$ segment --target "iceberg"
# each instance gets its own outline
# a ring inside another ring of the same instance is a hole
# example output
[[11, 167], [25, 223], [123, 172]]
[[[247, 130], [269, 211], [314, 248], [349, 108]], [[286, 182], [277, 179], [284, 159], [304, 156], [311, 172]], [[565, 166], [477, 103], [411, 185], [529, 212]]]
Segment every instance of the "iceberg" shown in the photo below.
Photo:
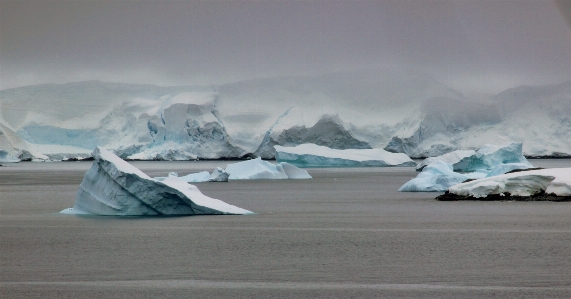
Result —
[[419, 192], [423, 191], [434, 192], [444, 192], [450, 187], [468, 180], [478, 179], [486, 177], [490, 177], [506, 173], [517, 169], [519, 170], [533, 168], [533, 167], [522, 154], [522, 143], [511, 143], [504, 146], [499, 146], [487, 144], [476, 151], [470, 150], [458, 150], [436, 157], [427, 158], [418, 165], [416, 169], [422, 171], [417, 177], [404, 184], [399, 190], [405, 192]]
[[523, 167], [531, 168], [533, 167], [522, 154], [523, 143], [511, 143], [506, 145], [500, 146], [489, 144], [484, 145], [477, 150], [457, 150], [440, 156], [427, 158], [420, 163], [416, 169], [421, 170], [428, 165], [437, 161], [442, 161], [448, 164], [452, 165], [454, 171], [465, 172], [470, 172], [480, 170], [491, 170], [503, 164], [507, 164], [518, 165], [519, 169], [524, 169]]
[[207, 171], [201, 171], [203, 172], [194, 173], [190, 174], [180, 177], [178, 177], [188, 183], [197, 182], [206, 182], [210, 180], [211, 174]]
[[11, 155], [5, 150], [0, 150], [0, 162], [5, 163], [15, 163], [20, 162], [20, 159], [16, 158]]
[[391, 153], [381, 149], [355, 149], [337, 150], [326, 147], [313, 144], [303, 144], [295, 147], [274, 146], [276, 150], [276, 160], [279, 162], [286, 162], [301, 167], [355, 167], [378, 166], [416, 166], [416, 163], [406, 155], [401, 153]]
[[467, 173], [463, 174], [454, 172], [451, 165], [441, 161], [437, 161], [425, 167], [417, 177], [409, 181], [399, 188], [398, 191], [403, 192], [444, 192], [450, 187], [468, 180], [478, 179], [486, 176], [486, 174], [481, 172]]
[[456, 171], [460, 171], [467, 172], [481, 170], [491, 170], [502, 164], [512, 164], [516, 163], [522, 165], [527, 165], [529, 169], [533, 167], [522, 154], [523, 143], [510, 143], [510, 144], [502, 146], [487, 144], [478, 149], [474, 155], [471, 155], [462, 159], [453, 165], [453, 169]]
[[196, 186], [189, 184], [177, 176], [172, 175], [160, 180], [151, 178], [138, 169], [102, 147], [97, 147], [92, 154], [95, 160], [91, 168], [87, 171], [81, 184], [73, 208], [63, 210], [62, 213], [71, 214], [82, 214], [132, 216], [179, 215], [250, 214], [252, 212], [203, 195]]
[[230, 174], [220, 167], [217, 167], [212, 173], [208, 181], [213, 182], [228, 182]]
[[571, 201], [571, 168], [556, 168], [552, 169], [530, 170], [506, 174], [480, 179], [451, 186], [446, 194], [438, 197], [437, 199], [442, 200], [476, 199], [490, 200], [499, 199], [526, 200], [552, 200]]
[[454, 170], [454, 165], [467, 158], [472, 156], [476, 154], [476, 150], [456, 150], [439, 156], [426, 158], [416, 166], [416, 171], [421, 171], [427, 166], [434, 163], [438, 163], [440, 161], [451, 165]]
[[229, 173], [229, 180], [239, 180], [262, 179], [310, 179], [312, 178], [307, 171], [285, 162], [281, 162], [274, 164], [264, 161], [260, 158], [250, 160], [227, 165], [226, 172]]

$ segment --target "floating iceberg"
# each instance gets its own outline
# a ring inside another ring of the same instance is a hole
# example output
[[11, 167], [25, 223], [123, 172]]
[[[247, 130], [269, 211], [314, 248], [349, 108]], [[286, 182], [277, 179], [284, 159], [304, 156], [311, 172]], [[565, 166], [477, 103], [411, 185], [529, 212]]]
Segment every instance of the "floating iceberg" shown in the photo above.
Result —
[[20, 162], [20, 159], [14, 157], [4, 150], [0, 150], [0, 162], [5, 163], [15, 163]]
[[437, 198], [443, 200], [476, 199], [507, 199], [509, 196], [511, 199], [536, 200], [571, 200], [571, 168], [557, 168], [551, 169], [532, 170], [506, 174], [481, 179], [455, 185], [449, 188], [447, 193]]
[[423, 191], [428, 192], [442, 192], [446, 190], [451, 186], [461, 183], [469, 179], [477, 179], [485, 177], [485, 173], [476, 172], [463, 174], [454, 172], [451, 165], [441, 161], [437, 161], [425, 167], [421, 173], [417, 175], [417, 177], [409, 181], [399, 188], [398, 191], [405, 192], [419, 192]]
[[476, 151], [470, 150], [460, 150], [451, 152], [437, 157], [427, 158], [418, 165], [416, 170], [423, 170], [417, 177], [404, 184], [399, 190], [405, 192], [428, 191], [435, 191], [445, 192], [449, 187], [463, 182], [469, 179], [477, 179], [499, 175], [517, 169], [528, 169], [533, 167], [522, 154], [522, 143], [512, 143], [504, 146], [485, 145]]
[[261, 160], [261, 158], [257, 158], [251, 160], [230, 164], [227, 165], [226, 172], [229, 173], [229, 180], [265, 179], [310, 179], [312, 178], [307, 171], [285, 162], [281, 162], [276, 164]]
[[230, 174], [220, 167], [217, 167], [212, 173], [210, 176], [209, 181], [212, 182], [228, 182]]
[[196, 187], [175, 176], [170, 176], [159, 180], [151, 178], [138, 169], [107, 150], [97, 147], [93, 153], [95, 161], [92, 167], [87, 171], [79, 188], [74, 207], [70, 209], [65, 209], [61, 213], [74, 214], [115, 215], [126, 216], [168, 215], [238, 214], [248, 214], [252, 212], [203, 195]]
[[533, 167], [522, 154], [522, 143], [510, 143], [510, 144], [502, 146], [487, 144], [478, 149], [475, 154], [465, 158], [454, 164], [452, 168], [456, 171], [470, 172], [484, 169], [491, 170], [502, 164], [514, 164], [512, 163], [526, 164], [529, 169]]
[[342, 166], [351, 167], [380, 166], [416, 166], [416, 163], [405, 154], [399, 153], [391, 153], [381, 149], [355, 149], [337, 150], [326, 147], [313, 144], [304, 144], [294, 147], [290, 147], [274, 146], [276, 150], [276, 160], [279, 162], [286, 162], [301, 167], [338, 167]]
[[184, 180], [184, 181], [189, 183], [198, 182], [206, 182], [210, 180], [211, 174], [207, 171], [201, 171], [203, 172], [194, 173], [190, 174], [180, 177], [180, 179]]
[[451, 165], [453, 170], [455, 165], [461, 161], [476, 154], [476, 150], [457, 150], [435, 157], [430, 157], [425, 159], [416, 166], [416, 171], [421, 171], [427, 166], [431, 164], [436, 163], [440, 161]]
[[475, 151], [473, 150], [458, 150], [440, 156], [428, 158], [423, 161], [417, 166], [417, 170], [421, 170], [426, 166], [437, 161], [442, 161], [448, 164], [452, 165], [454, 171], [466, 172], [470, 172], [478, 170], [491, 170], [502, 164], [519, 164], [520, 167], [529, 166], [526, 168], [531, 168], [533, 167], [522, 154], [522, 143], [510, 143], [510, 144], [502, 146], [487, 144]]

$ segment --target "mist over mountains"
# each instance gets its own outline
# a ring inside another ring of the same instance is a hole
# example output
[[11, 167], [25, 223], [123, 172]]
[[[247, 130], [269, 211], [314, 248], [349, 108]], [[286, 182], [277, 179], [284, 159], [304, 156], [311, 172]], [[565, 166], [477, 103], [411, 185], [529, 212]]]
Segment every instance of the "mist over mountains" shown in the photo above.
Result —
[[64, 84], [45, 84], [0, 90], [0, 149], [15, 157], [61, 160], [76, 157], [86, 157], [98, 145], [113, 150], [123, 158], [147, 160], [175, 160], [257, 157], [274, 158], [274, 145], [292, 146], [304, 143], [313, 143], [339, 149], [356, 148], [384, 148], [390, 151], [405, 153], [414, 158], [434, 156], [458, 149], [475, 149], [487, 143], [500, 144], [522, 141], [524, 154], [528, 156], [571, 156], [571, 81], [550, 86], [522, 86], [504, 91], [487, 101], [476, 101], [424, 74], [401, 72], [359, 71], [318, 76], [265, 78], [213, 86], [192, 86], [166, 87], [89, 81]]

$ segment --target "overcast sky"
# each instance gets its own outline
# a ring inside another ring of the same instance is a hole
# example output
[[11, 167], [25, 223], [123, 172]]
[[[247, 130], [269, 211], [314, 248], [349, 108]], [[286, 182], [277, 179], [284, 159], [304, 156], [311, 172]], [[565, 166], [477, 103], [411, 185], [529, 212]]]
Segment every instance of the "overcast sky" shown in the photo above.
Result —
[[410, 68], [430, 72], [453, 87], [495, 92], [521, 84], [556, 83], [571, 79], [571, 29], [555, 1], [419, 1], [319, 1], [101, 1], [14, 1], [0, 0], [0, 89], [40, 83], [60, 83], [96, 79], [105, 81], [170, 85], [216, 84], [259, 77], [290, 75], [315, 75], [323, 73], [364, 68]]

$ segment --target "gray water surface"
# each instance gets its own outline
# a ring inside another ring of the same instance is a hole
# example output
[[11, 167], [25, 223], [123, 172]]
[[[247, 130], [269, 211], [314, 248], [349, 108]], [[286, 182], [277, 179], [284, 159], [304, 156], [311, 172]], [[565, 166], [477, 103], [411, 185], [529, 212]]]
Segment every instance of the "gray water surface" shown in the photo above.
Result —
[[[368, 168], [308, 169], [314, 180], [260, 181], [235, 181], [227, 183], [196, 183], [203, 193], [257, 213], [249, 216], [211, 216], [147, 218], [135, 217], [81, 217], [57, 214], [60, 210], [73, 206], [78, 186], [92, 162], [64, 162], [60, 163], [19, 163], [0, 167], [0, 298], [325, 298], [570, 298], [571, 291], [571, 203], [537, 202], [438, 202], [433, 199], [438, 193], [403, 193], [395, 190], [417, 174], [413, 168]], [[132, 162], [150, 176], [160, 176], [174, 170], [181, 175], [227, 165], [228, 161], [193, 162]], [[531, 160], [535, 166], [570, 167], [571, 159]]]

